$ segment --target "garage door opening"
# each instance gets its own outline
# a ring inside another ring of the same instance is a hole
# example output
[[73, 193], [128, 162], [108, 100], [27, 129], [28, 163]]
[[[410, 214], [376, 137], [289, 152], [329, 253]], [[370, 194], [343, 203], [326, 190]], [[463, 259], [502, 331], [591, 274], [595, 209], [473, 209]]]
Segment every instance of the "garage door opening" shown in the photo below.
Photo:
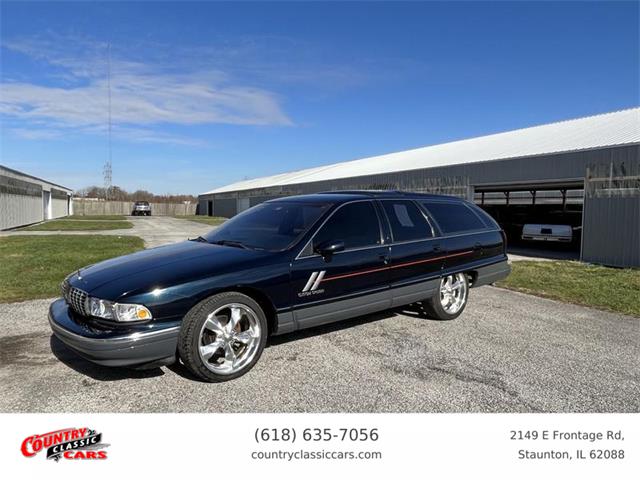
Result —
[[582, 183], [575, 182], [566, 184], [542, 184], [503, 186], [484, 186], [475, 188], [474, 201], [497, 221], [507, 234], [509, 253], [529, 257], [560, 259], [579, 259], [582, 234], [582, 219], [584, 191]]

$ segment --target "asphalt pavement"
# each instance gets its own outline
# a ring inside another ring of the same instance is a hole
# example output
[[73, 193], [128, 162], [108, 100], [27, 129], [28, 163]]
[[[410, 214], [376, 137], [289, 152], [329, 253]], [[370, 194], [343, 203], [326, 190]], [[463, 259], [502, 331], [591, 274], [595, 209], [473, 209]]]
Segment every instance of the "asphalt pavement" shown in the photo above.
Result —
[[211, 385], [194, 379], [181, 364], [145, 371], [100, 367], [82, 359], [52, 337], [47, 321], [47, 308], [52, 299], [0, 305], [0, 412], [639, 412], [640, 403], [639, 341], [640, 319], [589, 309], [491, 287], [472, 289], [469, 306], [459, 319], [447, 322], [429, 320], [420, 315], [419, 308], [387, 312], [274, 338], [253, 370], [235, 381]]
[[[211, 385], [194, 379], [181, 364], [144, 371], [97, 366], [77, 356], [51, 335], [46, 312], [52, 299], [0, 305], [0, 412], [638, 412], [640, 408], [640, 319], [605, 312], [490, 287], [472, 289], [469, 304], [461, 317], [451, 322], [430, 321], [421, 314], [419, 306], [380, 313], [271, 339], [255, 369], [235, 381]], [[134, 229], [86, 233], [136, 235], [143, 238], [148, 248], [204, 234], [211, 226], [169, 217], [133, 217]]]

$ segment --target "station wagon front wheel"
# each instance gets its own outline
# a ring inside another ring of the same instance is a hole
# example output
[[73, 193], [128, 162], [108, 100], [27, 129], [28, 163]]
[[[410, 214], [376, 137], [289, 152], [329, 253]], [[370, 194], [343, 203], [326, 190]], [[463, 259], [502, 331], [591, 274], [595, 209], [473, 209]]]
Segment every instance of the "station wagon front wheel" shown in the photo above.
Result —
[[267, 333], [267, 320], [261, 307], [251, 297], [235, 292], [226, 292], [213, 296], [197, 305], [186, 315], [183, 321], [178, 347], [180, 357], [187, 368], [198, 377], [206, 381], [213, 382], [227, 381], [238, 377], [249, 371], [259, 359], [265, 346]]
[[439, 286], [433, 294], [431, 298], [427, 300], [425, 307], [429, 316], [439, 320], [451, 320], [457, 318], [464, 310], [468, 301], [469, 285], [467, 276], [463, 273], [457, 273], [442, 277], [439, 282]]

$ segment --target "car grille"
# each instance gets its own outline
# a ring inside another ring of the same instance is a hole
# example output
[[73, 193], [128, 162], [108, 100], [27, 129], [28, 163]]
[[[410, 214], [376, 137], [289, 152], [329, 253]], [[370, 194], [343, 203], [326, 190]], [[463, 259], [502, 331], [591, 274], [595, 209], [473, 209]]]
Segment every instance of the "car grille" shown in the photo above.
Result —
[[77, 313], [84, 316], [89, 316], [87, 305], [88, 294], [82, 290], [71, 286], [66, 279], [62, 284], [62, 290], [63, 296], [68, 305]]

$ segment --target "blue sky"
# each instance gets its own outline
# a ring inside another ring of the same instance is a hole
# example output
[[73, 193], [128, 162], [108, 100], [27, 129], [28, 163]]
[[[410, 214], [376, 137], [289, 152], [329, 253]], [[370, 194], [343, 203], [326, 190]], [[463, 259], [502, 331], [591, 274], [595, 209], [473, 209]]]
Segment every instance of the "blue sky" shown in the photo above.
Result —
[[158, 193], [199, 193], [239, 180], [631, 107], [639, 105], [639, 3], [522, 2], [472, 3], [321, 3], [105, 2], [35, 3], [1, 2], [0, 163], [75, 188], [102, 184], [102, 166], [107, 156], [107, 45], [111, 43], [114, 183], [130, 190], [142, 188]]

